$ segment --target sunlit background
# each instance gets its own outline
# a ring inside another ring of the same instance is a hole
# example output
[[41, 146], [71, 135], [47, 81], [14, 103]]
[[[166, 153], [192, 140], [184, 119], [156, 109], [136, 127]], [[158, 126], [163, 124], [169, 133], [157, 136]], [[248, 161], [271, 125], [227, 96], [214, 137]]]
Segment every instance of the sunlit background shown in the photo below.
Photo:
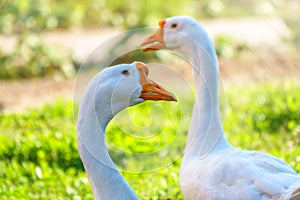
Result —
[[[75, 120], [73, 116], [73, 88], [78, 70], [96, 48], [112, 37], [128, 30], [147, 27], [157, 28], [160, 19], [176, 15], [188, 15], [197, 19], [206, 29], [213, 39], [219, 59], [222, 85], [221, 96], [225, 131], [230, 142], [239, 148], [264, 151], [285, 159], [296, 171], [300, 172], [300, 109], [298, 105], [300, 100], [300, 2], [296, 0], [179, 0], [175, 1], [147, 0], [75, 0], [1, 0], [0, 5], [0, 171], [0, 199], [92, 199], [92, 192], [78, 154], [75, 136]], [[112, 60], [111, 64], [140, 60], [146, 63], [162, 63], [175, 70], [189, 87], [184, 87], [186, 94], [177, 94], [181, 100], [178, 104], [151, 102], [131, 108], [118, 116], [108, 127], [108, 141], [111, 155], [120, 170], [141, 199], [182, 199], [178, 182], [180, 160], [177, 156], [182, 150], [187, 132], [193, 104], [193, 89], [192, 70], [185, 61], [167, 52], [142, 53], [138, 48]], [[167, 147], [156, 158], [137, 160], [123, 152], [115, 151], [114, 146], [127, 151], [146, 153]], [[142, 142], [123, 135], [131, 131], [134, 136], [136, 131], [147, 137], [158, 130], [169, 133]], [[164, 76], [160, 76], [156, 65], [150, 66], [150, 76], [159, 80], [172, 87], [178, 78], [169, 80]], [[128, 34], [110, 49], [110, 55], [120, 49], [129, 47], [132, 34]], [[149, 173], [130, 173], [131, 169], [145, 170]], [[161, 170], [159, 162], [166, 161]], [[177, 136], [178, 142], [172, 142]], [[92, 65], [102, 65], [96, 62]]]

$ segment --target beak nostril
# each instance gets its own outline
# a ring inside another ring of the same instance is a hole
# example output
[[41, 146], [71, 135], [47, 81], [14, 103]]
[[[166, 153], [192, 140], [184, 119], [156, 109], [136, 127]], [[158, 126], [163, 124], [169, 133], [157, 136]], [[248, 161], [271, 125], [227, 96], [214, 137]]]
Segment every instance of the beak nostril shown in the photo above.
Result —
[[166, 22], [166, 20], [164, 19], [162, 20], [160, 20], [159, 23], [159, 27], [162, 28], [163, 28]]

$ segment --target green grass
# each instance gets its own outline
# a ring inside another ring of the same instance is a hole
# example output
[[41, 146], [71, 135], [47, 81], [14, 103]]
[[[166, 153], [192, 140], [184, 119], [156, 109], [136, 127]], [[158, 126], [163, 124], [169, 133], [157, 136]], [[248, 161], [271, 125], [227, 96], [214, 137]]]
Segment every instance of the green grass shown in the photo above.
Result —
[[[59, 100], [52, 104], [44, 106], [38, 109], [28, 110], [20, 114], [0, 114], [0, 199], [92, 199], [92, 193], [77, 151], [75, 135], [75, 121], [73, 117], [73, 107], [70, 101]], [[183, 101], [179, 98], [179, 103], [157, 102], [150, 102], [138, 105], [122, 112], [109, 125], [107, 132], [107, 141], [110, 153], [116, 163], [129, 183], [142, 199], [165, 199], [169, 197], [176, 199], [182, 199], [178, 182], [178, 175], [180, 163], [180, 159], [175, 159], [181, 154], [188, 128], [193, 99], [192, 95]], [[295, 170], [300, 172], [300, 107], [298, 106], [300, 98], [300, 87], [288, 83], [283, 85], [267, 84], [256, 86], [227, 88], [226, 99], [226, 114], [224, 118], [224, 124], [228, 139], [238, 148], [259, 150], [267, 152], [282, 158], [292, 165]], [[127, 171], [147, 171], [147, 173], [131, 173]]]

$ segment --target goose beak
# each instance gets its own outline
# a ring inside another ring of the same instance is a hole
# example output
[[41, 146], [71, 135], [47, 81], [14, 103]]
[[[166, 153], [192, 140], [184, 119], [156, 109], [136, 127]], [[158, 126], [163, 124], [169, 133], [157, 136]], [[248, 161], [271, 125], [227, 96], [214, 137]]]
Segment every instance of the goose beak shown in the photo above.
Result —
[[164, 28], [163, 30], [164, 25], [166, 22], [165, 20], [161, 20], [159, 23], [160, 28], [154, 33], [141, 43], [140, 45], [142, 48], [142, 50], [143, 52], [156, 50], [165, 49], [166, 47], [164, 40]]
[[140, 97], [141, 98], [145, 100], [152, 100], [156, 101], [160, 100], [171, 101], [177, 101], [176, 97], [170, 92], [165, 89], [158, 84], [151, 80], [148, 76], [149, 72], [148, 68], [144, 63], [140, 62], [136, 62], [136, 66], [140, 74], [140, 83], [142, 86], [142, 91]]

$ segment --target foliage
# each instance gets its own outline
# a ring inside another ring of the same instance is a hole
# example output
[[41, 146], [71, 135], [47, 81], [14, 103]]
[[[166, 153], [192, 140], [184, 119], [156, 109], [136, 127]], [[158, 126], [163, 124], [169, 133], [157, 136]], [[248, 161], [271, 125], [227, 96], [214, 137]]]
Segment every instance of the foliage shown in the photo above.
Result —
[[239, 56], [243, 53], [248, 52], [251, 50], [251, 46], [249, 44], [242, 42], [238, 42], [233, 38], [229, 35], [223, 34], [218, 34], [214, 39], [215, 46], [216, 52], [218, 56], [219, 57], [234, 58]]
[[[189, 15], [199, 19], [221, 17], [262, 16], [276, 15], [279, 10], [285, 10], [289, 11], [289, 9], [283, 9], [288, 3], [281, 1], [265, 0], [267, 1], [251, 0], [240, 0], [233, 2], [230, 0], [206, 0], [202, 1], [194, 0], [177, 0], [176, 2], [168, 0], [163, 1], [159, 0], [154, 0], [150, 1], [144, 0], [137, 1], [133, 0], [79, 0], [75, 2], [70, 0], [59, 1], [57, 0], [2, 0], [0, 3], [0, 34], [12, 35], [13, 33], [18, 39], [18, 43], [14, 48], [13, 52], [9, 54], [4, 53], [0, 51], [0, 61], [2, 65], [0, 68], [0, 79], [4, 78], [8, 79], [42, 77], [40, 76], [68, 77], [72, 76], [76, 67], [70, 53], [53, 46], [46, 45], [39, 39], [39, 35], [42, 31], [46, 31], [60, 29], [67, 29], [77, 27], [94, 27], [101, 28], [110, 26], [121, 27], [127, 29], [138, 27], [154, 26], [161, 18], [177, 15]], [[227, 37], [221, 36], [216, 41], [218, 55], [229, 57], [235, 56], [241, 50], [247, 50], [249, 46], [242, 44], [237, 44]], [[293, 35], [290, 43], [298, 47], [299, 43], [298, 16], [292, 16], [291, 19], [285, 18], [293, 31]], [[289, 16], [290, 12], [283, 16]]]
[[225, 128], [230, 133], [229, 138], [236, 146], [244, 147], [245, 145], [250, 149], [260, 149], [262, 146], [264, 150], [284, 159], [300, 172], [300, 150], [299, 146], [300, 142], [300, 109], [297, 102], [299, 102], [300, 94], [300, 86], [295, 87], [292, 83], [286, 83], [281, 85], [277, 84], [267, 84], [260, 86], [251, 86], [246, 89], [242, 87], [234, 90], [230, 90], [230, 95], [227, 96], [227, 100], [228, 106], [226, 111]]
[[75, 2], [70, 0], [59, 1], [55, 0], [2, 0], [0, 4], [1, 13], [0, 14], [0, 32], [6, 34], [21, 32], [25, 29], [33, 31], [51, 30], [59, 28], [68, 28], [76, 26], [115, 26], [127, 28], [148, 26], [152, 25], [162, 18], [174, 15], [190, 15], [199, 18], [224, 17], [245, 16], [251, 16], [255, 14], [265, 15], [266, 13], [260, 9], [261, 5], [268, 3], [268, 6], [275, 10], [283, 6], [283, 3], [277, 4], [272, 1], [263, 2], [256, 0], [238, 1], [232, 2], [229, 0], [206, 0], [202, 1], [192, 0], [177, 0], [176, 2], [168, 0], [166, 1], [154, 0], [150, 1], [144, 0], [137, 1], [133, 0], [116, 0], [112, 1], [108, 0], [79, 0]]
[[[287, 44], [289, 44], [291, 49], [298, 50], [300, 49], [300, 22], [297, 17], [288, 15], [286, 16], [283, 17], [283, 18], [285, 22], [288, 26], [291, 31], [291, 37], [287, 38], [284, 38], [287, 40]], [[300, 4], [298, 7], [300, 8]]]
[[[71, 101], [58, 100], [53, 104], [44, 106], [39, 109], [29, 110], [19, 114], [0, 114], [0, 164], [1, 168], [0, 175], [0, 199], [92, 199], [92, 193], [77, 151], [73, 113], [73, 107]], [[183, 138], [187, 133], [191, 113], [186, 111], [192, 109], [193, 96], [189, 95], [189, 100], [176, 103], [152, 102], [144, 103], [121, 112], [109, 125], [107, 132], [107, 141], [110, 153], [125, 177], [141, 199], [165, 199], [169, 197], [176, 199], [182, 199], [178, 182], [180, 159], [172, 162], [166, 167], [153, 172], [143, 173], [128, 173], [137, 163], [133, 157], [128, 157], [120, 151], [114, 150], [116, 146], [130, 152], [152, 152], [157, 149], [166, 147], [176, 134], [180, 137], [174, 146], [170, 147], [166, 155], [153, 160], [139, 160], [137, 164], [148, 168], [160, 164], [157, 160], [164, 160], [181, 150], [185, 142]], [[245, 87], [232, 86], [227, 89], [226, 114], [224, 123], [228, 138], [235, 146], [245, 149], [254, 149], [268, 152], [284, 159], [300, 173], [300, 108], [298, 104], [300, 97], [300, 87], [288, 83], [281, 85], [275, 85], [269, 84]], [[152, 140], [141, 141], [125, 133], [140, 134], [135, 136], [147, 138], [152, 134], [162, 132]]]
[[27, 32], [23, 32], [18, 39], [15, 49], [15, 51], [10, 54], [0, 53], [0, 61], [2, 65], [0, 69], [0, 79], [10, 79], [27, 78], [47, 76], [57, 77], [63, 77], [65, 78], [74, 76], [75, 71], [71, 56], [58, 47], [46, 45], [37, 35]]
[[45, 106], [38, 110], [32, 110], [22, 114], [1, 115], [0, 137], [2, 142], [0, 146], [1, 152], [1, 175], [0, 193], [1, 199], [55, 199], [64, 198], [68, 196], [77, 196], [79, 191], [88, 194], [87, 189], [81, 186], [87, 181], [84, 177], [82, 164], [78, 158], [74, 133], [74, 128], [72, 114], [72, 104], [68, 102], [59, 101], [50, 106]]

